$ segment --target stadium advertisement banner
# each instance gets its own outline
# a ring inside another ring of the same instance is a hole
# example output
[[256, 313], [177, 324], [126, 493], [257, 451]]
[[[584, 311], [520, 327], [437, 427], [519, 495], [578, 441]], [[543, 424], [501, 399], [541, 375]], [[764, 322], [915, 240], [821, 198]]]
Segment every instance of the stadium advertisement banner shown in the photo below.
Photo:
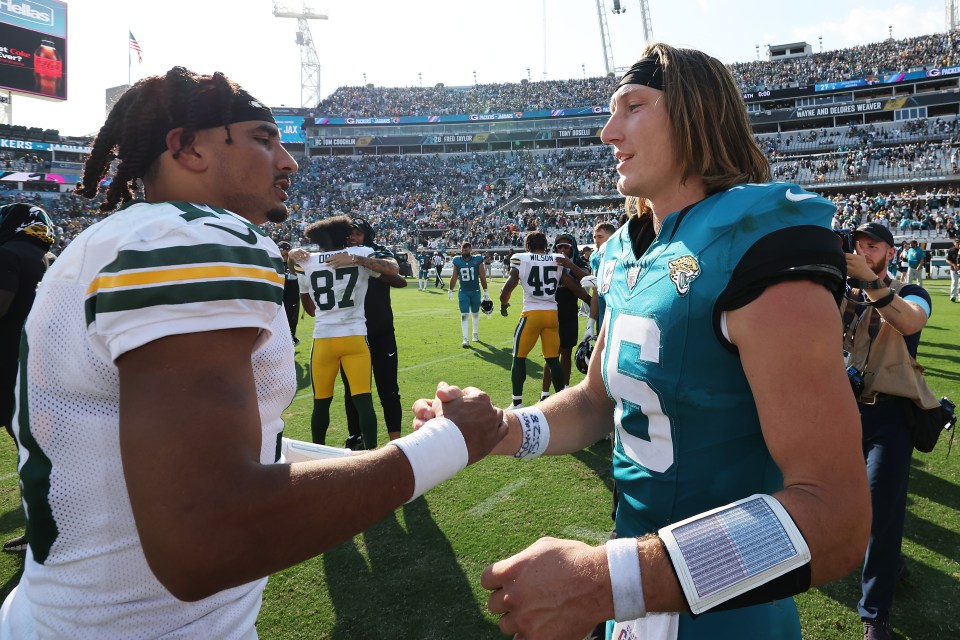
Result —
[[57, 0], [0, 0], [0, 87], [53, 100], [65, 100], [67, 96], [67, 13], [66, 4]]
[[10, 149], [30, 151], [66, 151], [85, 154], [89, 154], [92, 148], [70, 145], [22, 140], [0, 139], [0, 149]]
[[67, 38], [67, 4], [58, 0], [0, 0], [0, 22], [62, 39]]
[[320, 126], [391, 125], [404, 124], [433, 124], [512, 120], [520, 120], [609, 114], [609, 107], [605, 106], [585, 107], [527, 112], [495, 113], [489, 114], [441, 115], [390, 117], [365, 117], [361, 118], [353, 117], [319, 117], [314, 119], [313, 124]]
[[302, 128], [304, 118], [300, 116], [279, 115], [274, 110], [274, 116], [280, 131], [282, 144], [304, 144], [306, 140]]
[[796, 108], [791, 115], [791, 119], [808, 118], [817, 118], [860, 114], [880, 111], [884, 110], [885, 101], [878, 101], [880, 100], [860, 103], [838, 104], [807, 108]]

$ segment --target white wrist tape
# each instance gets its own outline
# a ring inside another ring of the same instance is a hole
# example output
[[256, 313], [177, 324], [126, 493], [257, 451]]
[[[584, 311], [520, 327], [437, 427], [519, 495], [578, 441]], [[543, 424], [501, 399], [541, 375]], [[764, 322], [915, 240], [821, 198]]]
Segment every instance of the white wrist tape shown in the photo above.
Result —
[[588, 318], [586, 324], [585, 333], [589, 332], [591, 335], [595, 335], [596, 320], [592, 318]]
[[636, 538], [613, 539], [606, 542], [607, 560], [611, 583], [614, 608], [614, 621], [622, 622], [644, 617], [646, 612], [641, 576], [639, 557], [638, 542]]
[[465, 441], [458, 427], [451, 421], [445, 418], [434, 418], [425, 423], [420, 429], [411, 434], [389, 442], [400, 449], [406, 456], [413, 470], [415, 487], [413, 494], [407, 502], [411, 502], [433, 487], [452, 477], [467, 466], [469, 457]]
[[762, 585], [809, 562], [811, 556], [807, 543], [786, 509], [774, 497], [764, 494], [756, 494], [748, 498], [700, 514], [663, 528], [658, 532], [677, 574], [691, 612], [697, 614]]
[[527, 460], [537, 457], [543, 454], [547, 448], [550, 437], [550, 429], [544, 414], [535, 406], [511, 411], [519, 420], [522, 433], [522, 442], [514, 457]]

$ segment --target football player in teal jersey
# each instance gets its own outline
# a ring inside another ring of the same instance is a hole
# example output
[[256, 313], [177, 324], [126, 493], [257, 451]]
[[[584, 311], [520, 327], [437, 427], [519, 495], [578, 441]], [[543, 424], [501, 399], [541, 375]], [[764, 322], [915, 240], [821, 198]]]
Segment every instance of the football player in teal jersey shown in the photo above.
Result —
[[416, 259], [418, 264], [418, 290], [426, 292], [429, 272], [432, 267], [432, 255], [426, 247], [421, 247], [416, 255]]
[[479, 314], [481, 299], [481, 291], [483, 300], [490, 300], [487, 290], [486, 276], [483, 257], [479, 255], [472, 255], [472, 243], [463, 241], [461, 248], [461, 254], [453, 259], [453, 270], [449, 285], [448, 297], [452, 300], [456, 283], [460, 281], [460, 289], [458, 293], [458, 301], [461, 314], [462, 348], [469, 348], [468, 331], [471, 319], [473, 324], [473, 330], [472, 337], [474, 342], [479, 342]]
[[[845, 260], [829, 224], [835, 208], [827, 201], [792, 184], [769, 183], [769, 165], [754, 141], [740, 92], [725, 65], [701, 52], [654, 43], [622, 78], [611, 99], [611, 115], [600, 136], [616, 156], [619, 192], [647, 199], [652, 213], [632, 218], [608, 240], [600, 266], [599, 290], [606, 303], [605, 318], [585, 380], [534, 407], [508, 412], [509, 434], [494, 451], [522, 458], [575, 452], [615, 429], [613, 473], [621, 492], [616, 525], [618, 538], [600, 546], [547, 538], [485, 570], [480, 583], [492, 591], [487, 605], [500, 619], [501, 631], [526, 637], [580, 638], [604, 618], [615, 638], [730, 639], [748, 637], [800, 640], [802, 631], [791, 596], [845, 575], [860, 563], [869, 533], [870, 509], [856, 406], [844, 370], [837, 300], [844, 288]], [[417, 401], [417, 419], [429, 418], [428, 402]]]

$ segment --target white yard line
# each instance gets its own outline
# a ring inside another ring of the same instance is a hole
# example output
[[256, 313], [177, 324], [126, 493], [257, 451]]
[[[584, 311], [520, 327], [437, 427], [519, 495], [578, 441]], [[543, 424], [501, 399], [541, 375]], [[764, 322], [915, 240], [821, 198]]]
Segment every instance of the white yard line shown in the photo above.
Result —
[[608, 540], [610, 535], [610, 531], [596, 531], [581, 527], [569, 526], [562, 530], [563, 536], [589, 543], [599, 544]]
[[486, 499], [468, 511], [467, 515], [475, 517], [480, 517], [485, 515], [497, 507], [500, 503], [526, 484], [528, 479], [518, 479], [502, 488]]

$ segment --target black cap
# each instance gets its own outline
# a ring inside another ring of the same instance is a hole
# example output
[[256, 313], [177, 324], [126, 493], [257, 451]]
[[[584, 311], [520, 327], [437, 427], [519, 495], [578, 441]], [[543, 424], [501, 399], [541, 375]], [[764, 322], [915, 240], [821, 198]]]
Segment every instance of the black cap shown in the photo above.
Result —
[[289, 250], [292, 248], [290, 243], [286, 241], [282, 241], [278, 243], [277, 244], [278, 248], [282, 250]]
[[879, 223], [871, 222], [862, 225], [856, 229], [856, 233], [862, 233], [876, 240], [886, 243], [891, 246], [895, 246], [894, 237], [888, 228]]

